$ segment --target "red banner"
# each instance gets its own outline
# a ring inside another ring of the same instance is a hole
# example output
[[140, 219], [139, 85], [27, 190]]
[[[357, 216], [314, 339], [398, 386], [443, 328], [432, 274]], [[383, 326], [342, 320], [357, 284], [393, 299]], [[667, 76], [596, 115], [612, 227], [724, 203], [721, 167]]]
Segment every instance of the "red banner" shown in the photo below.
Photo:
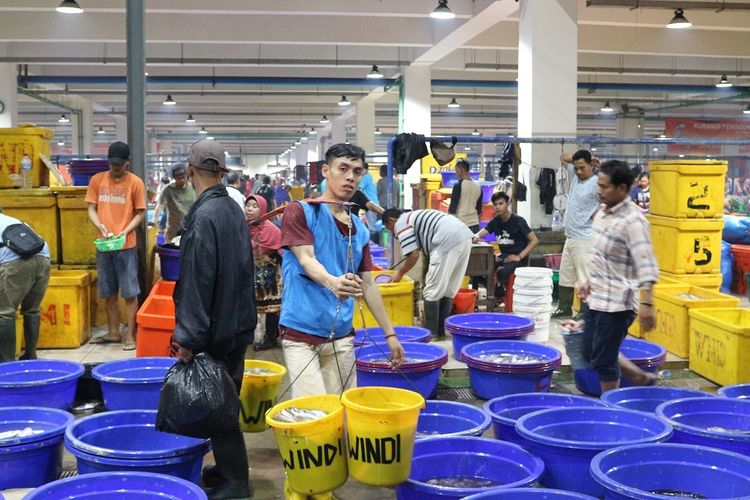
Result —
[[[667, 137], [672, 138], [719, 139], [733, 139], [740, 138], [744, 139], [750, 137], [750, 120], [698, 120], [686, 118], [665, 118], [665, 133]], [[666, 151], [671, 154], [693, 154], [716, 155], [722, 154], [722, 146], [669, 144]], [[748, 154], [750, 147], [740, 145], [739, 154]]]

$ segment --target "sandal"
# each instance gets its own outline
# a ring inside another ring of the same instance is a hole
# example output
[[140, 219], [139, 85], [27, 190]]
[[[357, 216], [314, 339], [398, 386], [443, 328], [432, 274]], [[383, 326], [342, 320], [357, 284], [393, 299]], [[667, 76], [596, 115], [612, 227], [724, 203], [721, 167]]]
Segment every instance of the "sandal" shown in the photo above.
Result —
[[89, 344], [96, 345], [110, 344], [122, 342], [122, 338], [115, 339], [107, 338], [106, 335], [102, 335], [104, 336], [94, 337], [94, 338], [90, 340]]
[[124, 341], [122, 345], [122, 350], [125, 351], [132, 351], [136, 349], [136, 345], [135, 341]]

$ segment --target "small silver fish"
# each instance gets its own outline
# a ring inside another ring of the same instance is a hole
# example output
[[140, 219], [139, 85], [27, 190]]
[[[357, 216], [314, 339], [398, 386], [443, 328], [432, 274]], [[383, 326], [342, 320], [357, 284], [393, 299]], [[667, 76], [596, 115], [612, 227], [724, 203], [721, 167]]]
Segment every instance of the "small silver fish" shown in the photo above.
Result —
[[319, 409], [298, 408], [293, 406], [283, 409], [272, 418], [278, 422], [291, 423], [306, 422], [321, 418], [327, 415], [327, 412]]
[[480, 360], [492, 363], [503, 364], [530, 364], [544, 361], [544, 359], [533, 355], [527, 354], [497, 353], [491, 354], [483, 354], [479, 356]]
[[484, 488], [492, 486], [496, 486], [494, 482], [480, 477], [466, 477], [459, 476], [455, 477], [451, 477], [435, 478], [425, 481], [427, 484], [450, 488]]
[[26, 437], [41, 434], [45, 431], [44, 430], [34, 429], [27, 427], [23, 429], [5, 431], [0, 433], [0, 441], [10, 439]]
[[244, 374], [255, 375], [271, 375], [275, 373], [274, 371], [268, 369], [257, 367], [256, 368], [252, 368], [244, 371]]

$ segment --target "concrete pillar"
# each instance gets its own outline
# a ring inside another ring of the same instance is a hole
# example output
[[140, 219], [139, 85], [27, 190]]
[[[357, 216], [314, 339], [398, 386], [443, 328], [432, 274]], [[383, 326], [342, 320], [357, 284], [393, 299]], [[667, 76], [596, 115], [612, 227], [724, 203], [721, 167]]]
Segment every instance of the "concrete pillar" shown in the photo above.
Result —
[[[403, 68], [403, 110], [399, 125], [399, 132], [423, 134], [428, 137], [431, 133], [431, 67], [422, 65], [413, 65]], [[403, 207], [412, 207], [412, 184], [420, 184], [420, 161], [418, 160], [408, 170], [402, 178], [404, 198]]]
[[306, 141], [297, 146], [295, 150], [293, 151], [294, 165], [299, 164], [305, 164], [307, 160], [308, 156], [308, 141]]
[[357, 102], [356, 108], [356, 145], [365, 150], [366, 154], [372, 154], [375, 150], [375, 139], [374, 135], [375, 127], [375, 101], [366, 97]]
[[[622, 138], [635, 139], [643, 138], [644, 134], [644, 116], [624, 116], [617, 118], [618, 132], [618, 137]], [[617, 154], [635, 158], [625, 158], [632, 165], [639, 162], [646, 154], [646, 147], [651, 147], [637, 144], [617, 144]]]
[[73, 154], [90, 155], [93, 150], [93, 106], [91, 100], [79, 98], [74, 100], [73, 105], [80, 113], [70, 113], [72, 137], [72, 150]]
[[[575, 136], [577, 128], [577, 0], [549, 0], [545, 2], [522, 0], [519, 19], [518, 86], [518, 135], [524, 137], [565, 136]], [[517, 213], [524, 217], [532, 228], [551, 225], [551, 216], [544, 213], [544, 208], [539, 202], [539, 193], [535, 182], [539, 171], [522, 164], [520, 178], [527, 186], [527, 202], [518, 202]], [[554, 167], [558, 165], [562, 146], [554, 144], [522, 144], [522, 158], [524, 163], [541, 167]]]
[[127, 143], [128, 137], [127, 121], [127, 117], [123, 115], [112, 115], [115, 125], [115, 141], [121, 141]]
[[7, 128], [16, 127], [18, 123], [17, 88], [17, 72], [16, 65], [11, 63], [0, 63], [0, 102], [3, 102], [0, 106], [0, 128]]
[[346, 142], [346, 120], [340, 117], [335, 119], [331, 123], [331, 145], [336, 144], [342, 143]]

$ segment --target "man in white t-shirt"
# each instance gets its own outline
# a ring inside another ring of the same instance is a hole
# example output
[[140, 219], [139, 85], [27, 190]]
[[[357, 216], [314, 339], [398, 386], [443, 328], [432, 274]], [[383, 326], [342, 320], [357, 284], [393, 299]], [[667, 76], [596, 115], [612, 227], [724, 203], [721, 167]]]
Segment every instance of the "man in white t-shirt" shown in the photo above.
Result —
[[240, 175], [236, 173], [232, 173], [227, 176], [227, 192], [232, 199], [237, 202], [240, 207], [244, 213], [245, 202], [245, 198], [243, 194], [239, 191], [240, 183]]
[[561, 157], [561, 163], [568, 168], [569, 175], [572, 179], [568, 201], [565, 212], [564, 223], [566, 238], [559, 273], [559, 298], [557, 310], [553, 313], [552, 317], [564, 317], [572, 315], [573, 289], [581, 284], [588, 282], [588, 264], [590, 257], [590, 252], [593, 216], [599, 208], [600, 203], [597, 191], [597, 177], [594, 173], [594, 169], [598, 162], [589, 151], [580, 150], [572, 155], [564, 153]]

